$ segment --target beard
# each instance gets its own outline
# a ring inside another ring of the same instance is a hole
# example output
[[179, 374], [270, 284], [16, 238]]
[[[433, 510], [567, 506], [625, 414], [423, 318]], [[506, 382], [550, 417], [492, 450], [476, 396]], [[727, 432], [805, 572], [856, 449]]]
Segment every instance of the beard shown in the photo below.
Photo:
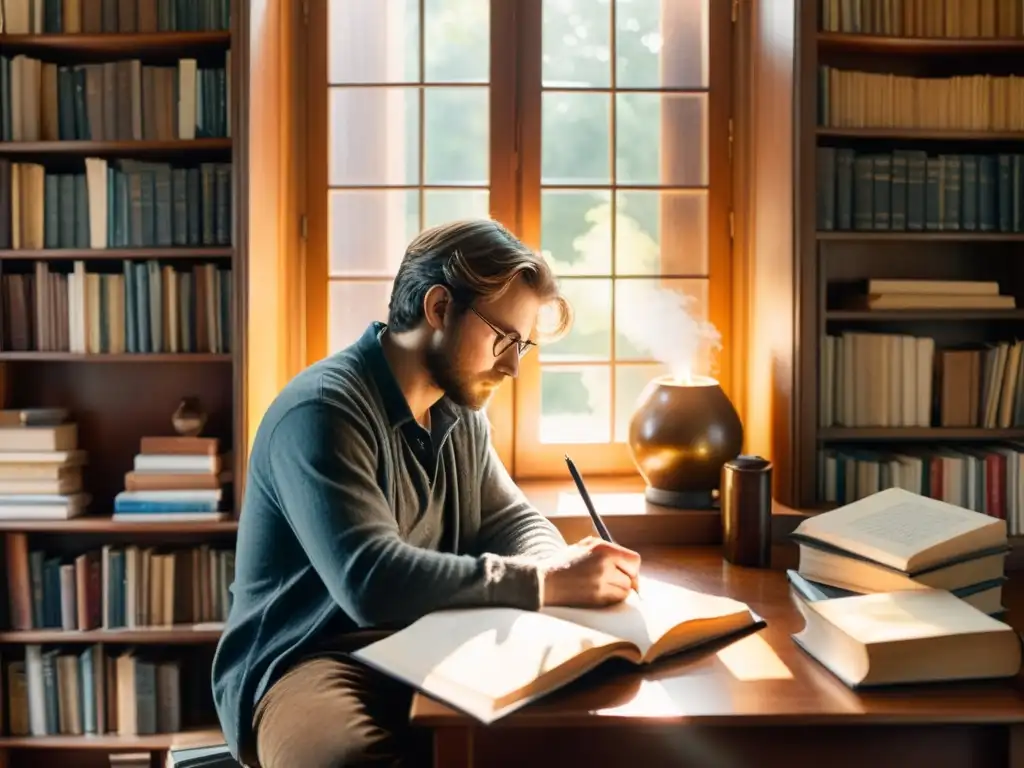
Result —
[[481, 410], [486, 407], [497, 388], [500, 378], [496, 373], [490, 372], [483, 374], [470, 374], [459, 367], [456, 362], [456, 353], [442, 343], [436, 346], [431, 345], [426, 352], [425, 366], [435, 385], [444, 392], [445, 396], [455, 404], [475, 410]]

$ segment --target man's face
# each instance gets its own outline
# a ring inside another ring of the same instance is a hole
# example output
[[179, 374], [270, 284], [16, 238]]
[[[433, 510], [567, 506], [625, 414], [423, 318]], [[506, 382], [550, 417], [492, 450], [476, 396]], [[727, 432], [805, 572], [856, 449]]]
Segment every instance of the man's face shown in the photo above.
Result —
[[[495, 356], [496, 341], [505, 333], [523, 340], [530, 340], [540, 309], [540, 299], [518, 277], [506, 293], [497, 300], [477, 303], [472, 310], [468, 309], [447, 321], [443, 333], [436, 334], [426, 357], [427, 368], [438, 387], [455, 403], [477, 410], [484, 408], [500, 384], [508, 377], [517, 377], [519, 369], [519, 346], [513, 342], [499, 357]], [[498, 348], [508, 343], [510, 339], [500, 339]]]

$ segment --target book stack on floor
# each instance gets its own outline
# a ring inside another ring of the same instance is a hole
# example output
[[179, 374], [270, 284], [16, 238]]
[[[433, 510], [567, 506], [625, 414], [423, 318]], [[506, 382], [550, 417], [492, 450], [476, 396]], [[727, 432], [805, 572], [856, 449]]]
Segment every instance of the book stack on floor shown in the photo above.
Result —
[[74, 518], [82, 514], [88, 506], [91, 497], [84, 491], [82, 469], [86, 461], [86, 453], [79, 448], [77, 423], [68, 420], [68, 412], [60, 408], [0, 410], [0, 520], [58, 520]]
[[113, 520], [119, 521], [148, 522], [182, 521], [197, 522], [212, 522], [227, 519], [227, 513], [222, 508], [226, 485], [231, 481], [230, 473], [224, 470], [228, 463], [227, 456], [221, 454], [218, 438], [182, 436], [152, 436], [142, 438], [140, 451], [135, 457], [133, 470], [125, 475], [125, 489], [115, 497]]
[[995, 617], [1003, 612], [1002, 597], [1008, 543], [1006, 521], [893, 487], [834, 510], [806, 518], [791, 535], [799, 544], [799, 566], [788, 574], [792, 595], [807, 625], [793, 640], [849, 686], [1004, 677], [1016, 674], [1021, 665], [1021, 642], [1011, 627]]

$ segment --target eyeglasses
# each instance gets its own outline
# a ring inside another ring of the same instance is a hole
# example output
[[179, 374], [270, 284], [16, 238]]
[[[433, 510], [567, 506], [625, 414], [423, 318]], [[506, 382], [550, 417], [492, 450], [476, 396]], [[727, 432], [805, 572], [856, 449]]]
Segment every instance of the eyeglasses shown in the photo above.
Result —
[[536, 342], [521, 339], [517, 333], [508, 333], [500, 329], [491, 321], [474, 308], [469, 306], [469, 309], [493, 331], [496, 335], [493, 347], [493, 352], [495, 357], [500, 357], [506, 353], [513, 345], [516, 345], [519, 358], [522, 358], [532, 347], [536, 346]]

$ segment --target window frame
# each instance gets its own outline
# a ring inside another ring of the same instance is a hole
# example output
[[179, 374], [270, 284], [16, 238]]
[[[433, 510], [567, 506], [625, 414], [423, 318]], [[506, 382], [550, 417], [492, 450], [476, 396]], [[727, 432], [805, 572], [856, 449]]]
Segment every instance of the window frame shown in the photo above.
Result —
[[[540, 209], [542, 0], [490, 0], [489, 165], [490, 213], [534, 249], [540, 248]], [[736, 403], [731, 367], [734, 357], [731, 210], [732, 188], [732, 4], [708, 0], [709, 48], [707, 126], [707, 178], [708, 316], [721, 334], [722, 352], [717, 356], [720, 384]], [[306, 363], [324, 358], [329, 349], [329, 165], [326, 160], [329, 144], [328, 0], [310, 0], [307, 24], [307, 69], [304, 74], [308, 124], [306, 213], [301, 226], [305, 235]], [[561, 455], [569, 451], [582, 472], [597, 476], [637, 476], [625, 443], [542, 444], [537, 437], [540, 423], [540, 360], [536, 350], [521, 361], [519, 378], [500, 387], [487, 409], [496, 451], [516, 480], [566, 479]], [[677, 94], [680, 89], [627, 89]], [[675, 189], [651, 185], [652, 192]], [[609, 135], [614, 149], [614, 124]], [[426, 1], [420, 0], [421, 16]]]

